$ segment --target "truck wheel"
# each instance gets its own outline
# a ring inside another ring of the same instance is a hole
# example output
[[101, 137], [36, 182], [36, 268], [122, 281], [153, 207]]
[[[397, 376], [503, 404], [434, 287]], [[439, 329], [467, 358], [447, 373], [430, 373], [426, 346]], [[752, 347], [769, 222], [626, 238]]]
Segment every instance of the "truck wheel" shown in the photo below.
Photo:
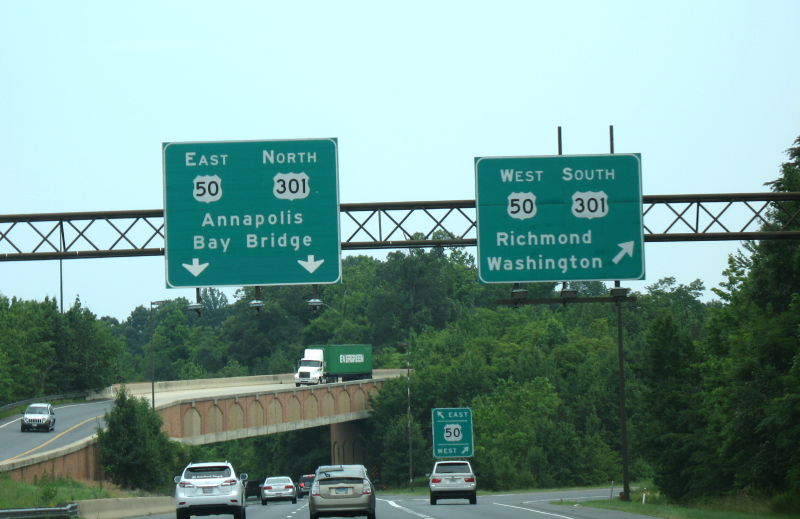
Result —
[[300, 387], [301, 384], [300, 383], [296, 383], [295, 385], [296, 387]]

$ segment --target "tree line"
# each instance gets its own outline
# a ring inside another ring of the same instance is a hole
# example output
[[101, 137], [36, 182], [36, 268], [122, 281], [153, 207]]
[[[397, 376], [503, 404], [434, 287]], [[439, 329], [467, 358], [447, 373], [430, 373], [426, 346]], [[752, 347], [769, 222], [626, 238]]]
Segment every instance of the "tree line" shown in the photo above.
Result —
[[[325, 305], [315, 310], [307, 306], [311, 287], [262, 287], [263, 308], [257, 313], [246, 304], [256, 296], [253, 287], [242, 288], [231, 303], [218, 290], [202, 290], [202, 313], [189, 312], [182, 298], [134, 310], [124, 322], [97, 317], [77, 302], [62, 315], [51, 300], [37, 302], [0, 298], [0, 397], [3, 401], [103, 386], [120, 381], [164, 380], [292, 372], [304, 346], [317, 343], [372, 343], [377, 367], [410, 368], [408, 378], [392, 379], [372, 402], [374, 411], [366, 425], [367, 465], [386, 484], [402, 484], [431, 470], [431, 410], [437, 407], [471, 407], [475, 424], [475, 461], [484, 488], [502, 489], [600, 484], [622, 480], [615, 308], [610, 303], [505, 307], [496, 302], [508, 298], [510, 286], [477, 284], [474, 258], [462, 249], [431, 248], [389, 253], [384, 261], [363, 255], [343, 258], [343, 283], [318, 288]], [[800, 265], [800, 245], [796, 239], [744, 243], [741, 250], [730, 257], [714, 301], [702, 301], [703, 283], [678, 284], [672, 277], [656, 281], [622, 307], [631, 478], [652, 478], [663, 493], [676, 501], [745, 492], [772, 499], [777, 510], [800, 507]], [[327, 460], [326, 432], [311, 430], [209, 447], [207, 452], [227, 452], [253, 473], [268, 471], [298, 475]], [[770, 189], [779, 192], [800, 192], [800, 139], [796, 140]], [[798, 227], [796, 202], [779, 202], [765, 216], [764, 230]], [[583, 296], [608, 295], [602, 282], [570, 283]], [[555, 283], [528, 284], [530, 297], [558, 297]]]

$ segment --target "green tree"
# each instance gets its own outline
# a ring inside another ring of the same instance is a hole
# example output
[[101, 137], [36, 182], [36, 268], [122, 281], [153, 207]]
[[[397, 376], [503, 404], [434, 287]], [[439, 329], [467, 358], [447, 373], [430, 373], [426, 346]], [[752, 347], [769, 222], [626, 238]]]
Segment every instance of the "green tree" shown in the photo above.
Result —
[[476, 452], [475, 462], [481, 474], [481, 483], [492, 489], [523, 488], [562, 484], [555, 470], [563, 461], [552, 456], [548, 440], [554, 438], [557, 425], [557, 413], [560, 403], [553, 386], [543, 377], [521, 383], [511, 381], [501, 382], [495, 391], [490, 394], [478, 396], [472, 404], [475, 432]]
[[678, 328], [671, 315], [666, 314], [659, 317], [652, 323], [648, 337], [646, 363], [639, 368], [646, 388], [642, 411], [646, 418], [643, 422], [643, 444], [647, 450], [647, 456], [655, 466], [655, 482], [664, 494], [676, 500], [703, 495], [696, 477], [708, 469], [697, 461], [708, 446], [703, 443], [703, 432], [706, 427], [700, 407], [702, 403], [702, 381], [696, 367], [698, 359], [695, 348], [688, 336]]
[[4, 352], [7, 369], [13, 374], [5, 381], [6, 391], [6, 401], [12, 401], [59, 392], [62, 386], [57, 375], [59, 363], [56, 354], [64, 325], [63, 317], [58, 311], [55, 300], [46, 299], [42, 302], [25, 301], [14, 298], [10, 300], [3, 298], [0, 302], [0, 351]]
[[[706, 403], [712, 426], [709, 430], [718, 437], [720, 473], [727, 475], [732, 488], [778, 496], [784, 507], [800, 508], [800, 441], [800, 405], [797, 396], [800, 392], [797, 367], [800, 362], [800, 240], [765, 240], [745, 245], [745, 252], [730, 256], [726, 282], [715, 292], [728, 304], [712, 312], [705, 350], [708, 356], [704, 363], [708, 398]], [[796, 218], [800, 203], [779, 201], [772, 204], [762, 230], [798, 230], [800, 223]], [[800, 190], [800, 137], [788, 151], [790, 160], [782, 165], [780, 178], [768, 184], [777, 192]]]
[[178, 380], [178, 364], [189, 357], [190, 346], [191, 328], [186, 311], [179, 309], [173, 309], [164, 315], [163, 319], [157, 325], [150, 340], [144, 347], [144, 357], [148, 378], [154, 374], [156, 380]]
[[79, 391], [102, 388], [118, 380], [120, 366], [119, 362], [124, 349], [122, 341], [112, 335], [106, 323], [97, 319], [95, 315], [77, 301], [64, 315], [65, 321], [57, 349], [58, 369], [62, 390]]
[[105, 414], [105, 429], [98, 428], [98, 446], [100, 462], [111, 481], [125, 488], [140, 489], [152, 491], [166, 490], [178, 468], [180, 447], [173, 444], [161, 429], [162, 421], [160, 416], [145, 399], [130, 396], [124, 386], [116, 396], [114, 406], [111, 411]]

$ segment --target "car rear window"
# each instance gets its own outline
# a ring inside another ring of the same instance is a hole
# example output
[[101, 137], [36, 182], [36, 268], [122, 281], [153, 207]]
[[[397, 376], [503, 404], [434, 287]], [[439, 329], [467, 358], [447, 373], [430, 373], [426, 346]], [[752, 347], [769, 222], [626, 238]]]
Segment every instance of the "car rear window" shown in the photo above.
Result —
[[333, 477], [329, 478], [321, 478], [319, 482], [322, 485], [330, 485], [349, 484], [351, 485], [356, 484], [360, 484], [363, 482], [363, 478], [359, 477]]
[[441, 464], [437, 465], [435, 472], [440, 473], [466, 473], [471, 472], [469, 464], [463, 463], [448, 463], [446, 464]]
[[188, 479], [193, 479], [216, 478], [227, 477], [231, 476], [231, 468], [222, 466], [220, 467], [197, 467], [187, 468], [185, 476]]

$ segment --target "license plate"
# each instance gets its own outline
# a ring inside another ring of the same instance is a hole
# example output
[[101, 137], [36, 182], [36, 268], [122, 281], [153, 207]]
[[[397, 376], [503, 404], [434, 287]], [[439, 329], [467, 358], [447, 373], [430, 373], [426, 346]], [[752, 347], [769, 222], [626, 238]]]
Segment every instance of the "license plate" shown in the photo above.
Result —
[[337, 495], [345, 495], [348, 493], [348, 489], [346, 488], [337, 488], [336, 487], [335, 492]]
[[206, 494], [210, 494], [213, 492], [213, 488], [209, 487], [204, 487], [203, 489], [203, 493]]

